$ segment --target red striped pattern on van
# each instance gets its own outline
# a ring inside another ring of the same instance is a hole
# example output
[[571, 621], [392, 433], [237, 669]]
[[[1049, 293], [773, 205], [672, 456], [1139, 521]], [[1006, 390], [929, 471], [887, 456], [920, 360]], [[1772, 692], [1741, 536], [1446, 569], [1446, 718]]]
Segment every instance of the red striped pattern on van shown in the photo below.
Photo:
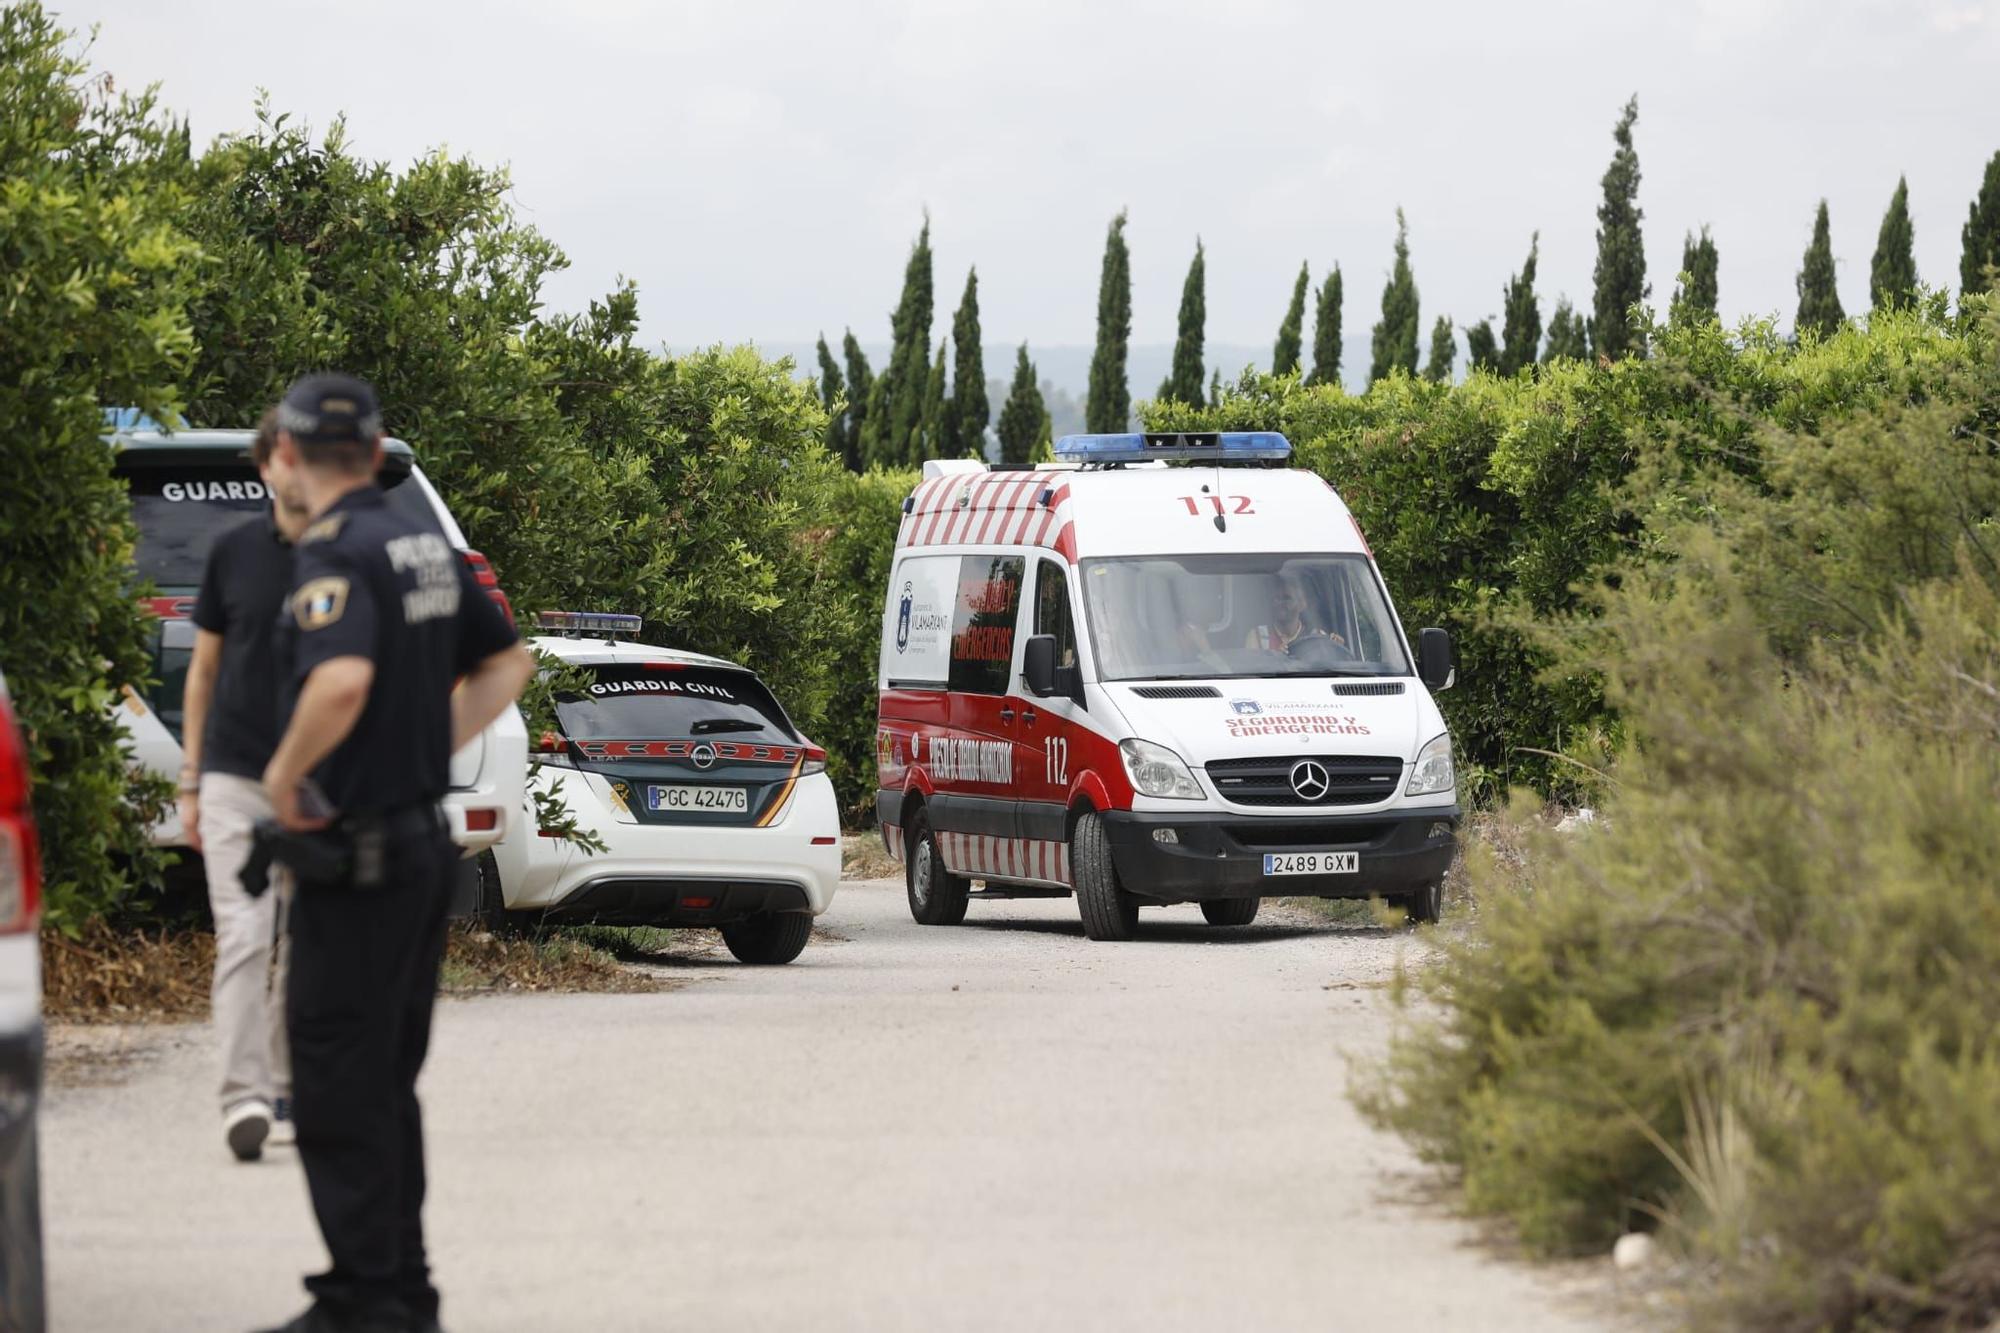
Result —
[[971, 877], [1034, 881], [1067, 886], [1071, 884], [1068, 846], [1060, 842], [939, 831], [936, 836], [948, 869], [954, 874]]
[[[914, 505], [903, 517], [898, 537], [898, 546], [998, 545], [1042, 547], [1058, 551], [1067, 559], [1074, 559], [1075, 545], [1068, 484], [1059, 472], [1004, 472], [937, 477], [920, 483], [913, 494]], [[1040, 497], [1045, 490], [1052, 492], [1046, 505]]]

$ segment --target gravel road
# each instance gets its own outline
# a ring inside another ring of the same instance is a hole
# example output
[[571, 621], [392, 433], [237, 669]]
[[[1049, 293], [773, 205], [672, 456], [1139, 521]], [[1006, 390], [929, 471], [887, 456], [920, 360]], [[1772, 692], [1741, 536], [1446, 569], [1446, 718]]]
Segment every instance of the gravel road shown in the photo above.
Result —
[[[433, 1183], [428, 1219], [447, 1326], [457, 1330], [1207, 1330], [1567, 1330], [1611, 1327], [1596, 1279], [1532, 1269], [1498, 1258], [1423, 1193], [1425, 1177], [1401, 1143], [1365, 1128], [1344, 1097], [1349, 1058], [1379, 1051], [1388, 1025], [1381, 988], [1411, 937], [1282, 913], [1241, 931], [1207, 928], [1192, 907], [1146, 913], [1135, 944], [1085, 942], [1071, 902], [974, 903], [967, 927], [924, 929], [911, 923], [897, 882], [844, 884], [825, 925], [844, 939], [815, 941], [791, 967], [752, 970], [717, 956], [673, 969], [686, 987], [661, 994], [479, 997], [442, 1003], [425, 1084]], [[138, 1057], [113, 1079], [56, 1087], [43, 1128], [51, 1297], [57, 1330], [230, 1330], [278, 1321], [303, 1305], [297, 1276], [324, 1261], [291, 1153], [246, 1168], [228, 1160], [210, 1101], [211, 1057], [201, 1029], [154, 1029], [137, 1038]]]

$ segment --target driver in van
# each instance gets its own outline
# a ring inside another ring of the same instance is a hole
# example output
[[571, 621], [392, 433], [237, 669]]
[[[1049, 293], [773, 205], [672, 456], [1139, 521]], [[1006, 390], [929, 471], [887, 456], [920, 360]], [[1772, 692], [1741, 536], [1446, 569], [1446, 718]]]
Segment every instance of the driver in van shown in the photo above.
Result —
[[1280, 573], [1272, 604], [1273, 623], [1255, 626], [1247, 635], [1245, 647], [1250, 650], [1268, 652], [1280, 655], [1292, 655], [1295, 644], [1314, 639], [1328, 639], [1344, 647], [1344, 641], [1319, 629], [1306, 616], [1308, 597], [1300, 577], [1294, 572]]

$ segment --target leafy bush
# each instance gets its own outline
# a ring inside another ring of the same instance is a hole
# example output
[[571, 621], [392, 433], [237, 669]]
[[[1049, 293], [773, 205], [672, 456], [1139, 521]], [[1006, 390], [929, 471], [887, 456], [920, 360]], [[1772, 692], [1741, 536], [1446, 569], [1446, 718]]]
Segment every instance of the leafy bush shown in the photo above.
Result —
[[132, 528], [127, 495], [103, 443], [100, 403], [129, 404], [171, 419], [191, 345], [184, 309], [195, 249], [173, 224], [184, 199], [153, 170], [167, 141], [144, 99], [113, 99], [64, 48], [66, 40], [37, 4], [0, 7], [0, 253], [7, 296], [0, 304], [0, 571], [0, 661], [28, 740], [34, 807], [45, 847], [45, 908], [49, 922], [68, 931], [159, 868], [145, 831], [164, 799], [158, 784], [136, 779], [115, 716], [121, 684], [142, 681], [149, 668], [148, 625], [131, 584]]
[[[1553, 837], [1518, 810], [1512, 818], [1530, 849], [1524, 870], [1476, 857], [1471, 878], [1481, 903], [1476, 932], [1442, 941], [1445, 959], [1414, 982], [1438, 1013], [1401, 1033], [1363, 1105], [1461, 1173], [1471, 1207], [1508, 1216], [1543, 1251], [1601, 1248], [1624, 1228], [1660, 1221], [1687, 1261], [1689, 1326], [1792, 1330], [1897, 1326], [1985, 1327], [2000, 1305], [2000, 895], [2000, 542], [2000, 465], [1989, 429], [2000, 401], [1991, 329], [1969, 332], [1936, 363], [1839, 338], [1787, 361], [1798, 430], [1759, 429], [1754, 471], [1712, 464], [1653, 504], [1645, 540], [1549, 652], [1595, 667], [1631, 736], [1612, 769], [1601, 823], [1583, 836]], [[1869, 411], [1829, 410], [1842, 378], [1875, 378]], [[1640, 482], [1667, 475], [1654, 459]]]
[[852, 599], [845, 636], [826, 648], [835, 669], [834, 693], [822, 735], [845, 821], [858, 826], [873, 822], [876, 792], [877, 670], [884, 601], [901, 518], [900, 507], [917, 482], [917, 471], [875, 469], [859, 474], [841, 472], [835, 476], [828, 555], [833, 577]]
[[826, 418], [815, 396], [792, 381], [788, 363], [766, 363], [749, 350], [710, 349], [674, 360], [637, 346], [638, 294], [623, 286], [578, 316], [542, 317], [540, 283], [566, 262], [554, 245], [513, 217], [505, 174], [439, 153], [400, 171], [354, 156], [337, 121], [321, 139], [261, 106], [256, 132], [220, 141], [192, 167], [201, 203], [189, 219], [209, 254], [194, 319], [201, 346], [189, 413], [215, 425], [248, 422], [300, 371], [332, 363], [371, 379], [383, 396], [389, 428], [410, 442], [474, 545], [487, 553], [518, 606], [638, 612], [652, 640], [736, 659], [762, 672], [797, 720], [811, 731], [824, 723], [837, 669], [819, 645], [844, 639], [852, 595], [826, 575], [827, 507], [838, 480], [822, 443]]

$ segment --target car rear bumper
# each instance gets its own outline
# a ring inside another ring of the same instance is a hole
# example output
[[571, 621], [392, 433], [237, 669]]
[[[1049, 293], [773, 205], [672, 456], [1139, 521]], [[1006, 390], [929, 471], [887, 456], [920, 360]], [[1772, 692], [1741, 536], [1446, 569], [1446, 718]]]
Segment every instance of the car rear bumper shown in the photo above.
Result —
[[525, 792], [528, 746], [525, 722], [517, 708], [509, 707], [496, 721], [453, 756], [451, 772], [452, 787], [439, 804], [453, 841], [468, 855], [488, 849], [508, 835], [513, 825], [525, 822]]
[[[539, 837], [531, 827], [518, 829], [494, 852], [507, 908], [526, 912], [571, 913], [569, 919], [587, 919], [582, 907], [591, 902], [629, 918], [658, 907], [673, 912], [681, 898], [714, 896], [707, 891], [719, 885], [744, 890], [700, 913], [731, 911], [771, 886], [795, 886], [804, 899], [797, 905], [746, 906], [739, 915], [765, 910], [826, 911], [838, 886], [841, 872], [838, 813], [831, 782], [823, 773], [802, 779], [782, 817], [770, 827], [636, 823], [618, 819], [604, 805], [585, 775], [563, 772], [560, 792], [582, 829], [603, 839], [607, 849], [593, 856], [560, 839]], [[702, 920], [643, 916], [650, 924], [716, 924], [720, 918], [710, 914]]]
[[765, 912], [815, 913], [811, 895], [805, 883], [790, 881], [725, 880], [604, 875], [579, 884], [560, 901], [538, 912], [539, 919], [551, 923], [580, 923], [700, 927], [722, 925]]
[[43, 1068], [43, 1028], [37, 1019], [28, 1029], [0, 1032], [0, 1157], [4, 1157], [25, 1122], [31, 1121], [40, 1099]]
[[[1276, 817], [1202, 811], [1109, 812], [1103, 816], [1115, 866], [1124, 889], [1145, 899], [1162, 902], [1288, 896], [1355, 898], [1400, 896], [1444, 875], [1453, 858], [1461, 811], [1456, 805], [1395, 809], [1368, 814]], [[1359, 869], [1353, 873], [1310, 875], [1265, 875], [1264, 855], [1309, 851], [1355, 851]], [[1174, 841], [1164, 842], [1155, 834], [1171, 829]]]

